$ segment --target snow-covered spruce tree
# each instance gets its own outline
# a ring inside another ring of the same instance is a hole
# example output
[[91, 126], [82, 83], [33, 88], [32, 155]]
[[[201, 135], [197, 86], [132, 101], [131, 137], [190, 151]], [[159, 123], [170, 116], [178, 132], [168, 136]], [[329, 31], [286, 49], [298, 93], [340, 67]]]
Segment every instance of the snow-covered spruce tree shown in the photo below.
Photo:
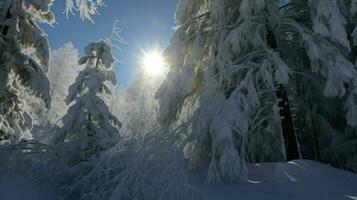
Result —
[[[286, 11], [290, 17], [301, 24], [304, 24], [306, 28], [315, 34], [311, 41], [316, 42], [316, 46], [324, 50], [319, 52], [316, 50], [317, 59], [311, 59], [311, 56], [302, 49], [297, 48], [293, 41], [285, 48], [294, 50], [290, 50], [289, 65], [301, 76], [294, 76], [291, 88], [291, 94], [294, 101], [297, 116], [296, 119], [296, 125], [301, 142], [301, 148], [303, 157], [329, 163], [337, 167], [354, 170], [357, 169], [355, 162], [357, 151], [356, 146], [357, 138], [354, 126], [355, 126], [355, 74], [356, 67], [351, 64], [356, 62], [356, 49], [354, 40], [355, 18], [355, 6], [353, 1], [291, 1], [293, 6], [288, 6]], [[322, 73], [316, 70], [321, 63], [330, 70]], [[295, 32], [292, 36], [292, 41], [299, 37], [299, 33]], [[321, 46], [325, 45], [334, 49], [332, 50]], [[341, 94], [337, 94], [339, 90]]]
[[[192, 117], [187, 122], [192, 124], [192, 133], [186, 149], [186, 155], [195, 167], [209, 164], [208, 181], [214, 183], [237, 180], [244, 175], [244, 158], [251, 162], [284, 160], [284, 150], [278, 94], [280, 85], [289, 86], [289, 77], [295, 77], [304, 70], [313, 73], [323, 80], [321, 89], [324, 98], [329, 97], [344, 99], [353, 93], [356, 69], [345, 54], [350, 49], [344, 27], [345, 23], [341, 14], [336, 9], [336, 1], [308, 1], [296, 4], [305, 7], [301, 12], [306, 12], [306, 6], [308, 7], [307, 23], [301, 23], [282, 8], [291, 9], [292, 4], [287, 6], [273, 0], [259, 1], [237, 0], [215, 1], [190, 1], [180, 0], [176, 15], [177, 29], [166, 51], [166, 55], [171, 65], [169, 74], [157, 93], [160, 104], [160, 118], [163, 125], [169, 125], [176, 119], [185, 116], [179, 113], [187, 102], [195, 104]], [[292, 64], [291, 59], [295, 52], [286, 47], [300, 48], [301, 52], [306, 55], [307, 65]], [[347, 111], [344, 115], [350, 125], [353, 125], [354, 102], [349, 96]], [[328, 7], [321, 12], [320, 6]], [[315, 26], [308, 26], [311, 20]]]
[[55, 122], [63, 116], [67, 111], [67, 106], [65, 102], [65, 98], [68, 94], [68, 89], [70, 85], [74, 83], [76, 77], [80, 70], [78, 66], [79, 55], [78, 50], [74, 48], [73, 44], [70, 42], [58, 49], [51, 52], [50, 67], [49, 71], [48, 76], [51, 86], [50, 94], [52, 99], [50, 114], [50, 121]]
[[[269, 24], [275, 22], [276, 4], [273, 0], [268, 2], [262, 1], [180, 1], [176, 15], [178, 27], [166, 52], [169, 61], [172, 65], [168, 76], [156, 94], [160, 101], [161, 119], [172, 119], [180, 110], [185, 101], [196, 101], [197, 107], [191, 120], [192, 124], [192, 140], [188, 142], [187, 153], [193, 168], [209, 165], [208, 182], [213, 183], [231, 182], [244, 178], [245, 170], [244, 160], [246, 143], [252, 160], [284, 160], [278, 100], [274, 93], [277, 89], [275, 82], [286, 85], [289, 79], [289, 69], [272, 47], [268, 46], [267, 35], [269, 28]], [[260, 152], [250, 149], [259, 145], [254, 145], [257, 141], [261, 142], [259, 148], [264, 150]], [[254, 137], [247, 137], [249, 131]], [[265, 18], [268, 14], [270, 22]]]
[[44, 35], [43, 31], [38, 27], [37, 22], [52, 24], [54, 21], [53, 13], [49, 10], [53, 0], [42, 1], [22, 0], [4, 0], [0, 2], [0, 70], [1, 74], [0, 81], [0, 113], [3, 122], [7, 127], [6, 132], [1, 135], [7, 134], [11, 142], [18, 142], [22, 137], [22, 133], [31, 130], [32, 126], [32, 120], [30, 115], [24, 111], [24, 106], [25, 102], [19, 98], [19, 89], [20, 85], [24, 85], [32, 92], [44, 100], [46, 106], [50, 106], [49, 88], [50, 88], [49, 82], [45, 74], [47, 72], [49, 59], [49, 48], [47, 40]]
[[80, 156], [79, 161], [87, 160], [91, 156], [95, 155], [97, 156], [103, 151], [113, 146], [120, 139], [119, 130], [121, 123], [115, 116], [111, 114], [107, 106], [104, 101], [100, 96], [106, 95], [110, 95], [111, 93], [106, 84], [108, 81], [115, 85], [116, 81], [115, 72], [111, 70], [112, 64], [114, 61], [111, 54], [111, 48], [103, 41], [90, 43], [85, 49], [86, 56], [82, 57], [79, 62], [79, 65], [86, 64], [86, 68], [80, 72], [74, 84], [70, 87], [66, 102], [68, 105], [74, 102], [62, 120], [63, 126], [56, 131], [53, 140], [54, 144], [58, 144], [71, 142], [77, 145]]
[[105, 42], [101, 41], [90, 43], [85, 49], [85, 56], [79, 60], [79, 65], [87, 65], [78, 75], [74, 84], [70, 86], [66, 102], [70, 106], [67, 112], [62, 119], [62, 126], [55, 128], [52, 138], [53, 148], [50, 149], [40, 165], [34, 170], [43, 169], [38, 173], [42, 176], [51, 176], [45, 181], [52, 185], [59, 195], [64, 199], [89, 199], [88, 188], [99, 187], [97, 183], [92, 182], [88, 182], [88, 177], [98, 175], [97, 171], [98, 163], [107, 150], [111, 148], [120, 141], [119, 128], [121, 128], [121, 123], [110, 111], [104, 100], [105, 96], [111, 95], [111, 91], [108, 86], [109, 82], [114, 85], [116, 84], [115, 72], [111, 69], [114, 61], [112, 57], [110, 46]]

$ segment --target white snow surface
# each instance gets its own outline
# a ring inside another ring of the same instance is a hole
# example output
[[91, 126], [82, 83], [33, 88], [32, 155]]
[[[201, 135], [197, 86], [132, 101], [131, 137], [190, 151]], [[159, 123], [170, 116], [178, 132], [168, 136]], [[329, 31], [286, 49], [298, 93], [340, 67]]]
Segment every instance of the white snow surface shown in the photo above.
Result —
[[3, 200], [60, 200], [50, 189], [43, 185], [38, 184], [34, 184], [31, 180], [22, 175], [13, 172], [9, 172], [3, 173], [0, 172], [0, 199]]
[[[317, 200], [321, 199], [326, 200], [357, 200], [357, 174], [337, 169], [328, 165], [306, 160], [297, 160], [286, 163], [274, 163], [252, 164], [248, 164], [248, 181], [234, 185], [210, 186], [205, 183], [205, 178], [204, 174], [198, 175], [190, 175], [190, 180], [193, 185], [205, 193], [208, 200], [236, 200], [240, 199], [249, 200]], [[0, 173], [0, 200], [59, 200], [50, 189], [43, 185], [35, 184], [24, 176], [14, 173]]]
[[298, 160], [285, 163], [275, 163], [253, 164], [248, 164], [248, 181], [244, 183], [240, 183], [236, 185], [212, 186], [205, 185], [203, 176], [196, 175], [191, 178], [194, 185], [206, 193], [208, 200], [237, 200], [241, 199], [246, 200], [357, 200], [357, 174], [337, 169], [330, 166], [312, 161], [304, 160]]

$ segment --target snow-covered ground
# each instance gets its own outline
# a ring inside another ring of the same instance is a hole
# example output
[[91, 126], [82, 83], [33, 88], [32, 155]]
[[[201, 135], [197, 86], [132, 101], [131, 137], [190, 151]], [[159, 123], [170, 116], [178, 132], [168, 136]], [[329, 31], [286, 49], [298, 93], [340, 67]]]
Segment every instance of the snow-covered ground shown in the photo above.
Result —
[[[236, 200], [240, 199], [245, 200], [357, 200], [357, 175], [350, 172], [336, 169], [327, 165], [305, 160], [300, 160], [287, 163], [278, 163], [252, 164], [248, 166], [249, 170], [248, 181], [237, 185], [211, 186], [204, 184], [204, 175], [192, 175], [190, 178], [194, 185], [206, 193], [208, 200]], [[43, 186], [36, 184], [20, 175], [9, 173], [0, 174], [0, 200], [55, 200], [57, 199], [51, 190]]]
[[29, 179], [21, 175], [13, 173], [0, 173], [0, 200], [56, 200], [58, 199], [50, 189], [43, 185], [35, 184]]
[[248, 168], [249, 169], [248, 182], [229, 186], [209, 186], [205, 185], [203, 176], [194, 176], [194, 185], [205, 192], [209, 200], [292, 200], [357, 200], [357, 175], [347, 171], [339, 170], [328, 165], [321, 164], [313, 161], [301, 160], [285, 163], [273, 163], [249, 165]]

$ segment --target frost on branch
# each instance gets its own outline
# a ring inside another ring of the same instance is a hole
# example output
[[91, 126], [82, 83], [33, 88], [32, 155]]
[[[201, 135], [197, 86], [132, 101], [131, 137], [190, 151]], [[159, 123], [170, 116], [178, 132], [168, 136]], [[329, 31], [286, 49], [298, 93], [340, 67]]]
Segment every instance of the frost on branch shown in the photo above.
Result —
[[18, 142], [26, 132], [30, 131], [32, 127], [32, 120], [28, 113], [24, 111], [26, 103], [20, 97], [21, 89], [24, 85], [27, 89], [22, 91], [33, 93], [44, 101], [47, 107], [50, 107], [49, 82], [45, 73], [47, 72], [49, 60], [49, 49], [48, 42], [44, 35], [43, 31], [39, 27], [37, 22], [41, 22], [49, 24], [54, 23], [54, 17], [50, 9], [52, 2], [51, 0], [33, 1], [35, 0], [5, 0], [0, 2], [0, 36], [1, 40], [0, 47], [1, 79], [0, 77], [1, 87], [0, 86], [1, 109], [0, 113], [4, 117], [15, 134], [13, 142]]
[[[1, 12], [0, 15], [0, 26], [5, 40], [10, 40], [12, 41], [7, 41], [9, 46], [11, 45], [13, 49], [21, 49], [22, 58], [18, 62], [26, 62], [23, 64], [29, 67], [27, 68], [32, 68], [32, 72], [28, 73], [19, 73], [20, 78], [26, 83], [30, 80], [34, 82], [29, 83], [30, 88], [34, 90], [39, 87], [39, 86], [35, 79], [30, 78], [31, 74], [35, 75], [36, 73], [40, 74], [48, 71], [49, 59], [49, 47], [48, 42], [44, 35], [44, 33], [39, 27], [36, 22], [38, 21], [50, 24], [54, 22], [54, 18], [53, 14], [49, 9], [53, 1], [32, 1], [28, 0], [21, 3], [17, 0], [14, 1], [5, 1], [0, 3]], [[43, 97], [47, 99], [48, 92], [41, 91]], [[33, 54], [36, 58], [31, 58]], [[22, 53], [22, 52], [26, 52], [26, 54]]]
[[52, 5], [52, 0], [45, 0], [39, 1], [29, 0], [23, 1], [17, 0], [12, 1], [8, 1], [2, 2], [0, 18], [0, 23], [2, 26], [2, 34], [7, 37], [16, 37], [16, 40], [23, 50], [26, 50], [29, 54], [33, 53], [37, 58], [38, 62], [42, 69], [46, 72], [48, 71], [49, 53], [49, 47], [47, 39], [46, 39], [42, 30], [38, 25], [37, 22], [45, 23], [50, 24], [54, 23], [54, 16], [50, 9], [51, 3]]
[[101, 7], [105, 5], [103, 1], [104, 0], [66, 0], [66, 5], [65, 12], [68, 18], [69, 13], [74, 14], [74, 10], [77, 11], [79, 11], [80, 15], [80, 18], [83, 20], [89, 20], [93, 23], [92, 16], [100, 13], [97, 12], [98, 7]]
[[14, 135], [14, 133], [13, 128], [12, 130], [9, 124], [6, 120], [1, 114], [0, 116], [0, 145], [6, 143], [7, 141], [11, 141], [11, 139], [10, 137]]
[[166, 200], [179, 200], [183, 199], [192, 200], [196, 200], [205, 199], [205, 195], [191, 185], [186, 175], [186, 171], [184, 167], [184, 159], [182, 153], [182, 146], [175, 140], [184, 128], [181, 127], [169, 132], [165, 129], [161, 129], [152, 131], [142, 138], [138, 139], [133, 139], [117, 145], [107, 154], [114, 158], [126, 158], [120, 162], [123, 166], [123, 170], [115, 175], [112, 179], [116, 183], [111, 195], [110, 200], [142, 199], [153, 200], [159, 199]]

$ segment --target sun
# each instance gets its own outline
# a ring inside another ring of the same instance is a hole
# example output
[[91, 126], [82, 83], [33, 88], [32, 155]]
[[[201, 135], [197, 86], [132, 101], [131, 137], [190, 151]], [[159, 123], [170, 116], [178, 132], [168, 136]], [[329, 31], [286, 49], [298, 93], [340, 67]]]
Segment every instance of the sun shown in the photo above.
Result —
[[161, 53], [157, 51], [151, 51], [153, 52], [145, 53], [144, 52], [144, 57], [142, 63], [144, 70], [148, 73], [152, 75], [157, 75], [162, 73], [166, 64], [164, 59]]

